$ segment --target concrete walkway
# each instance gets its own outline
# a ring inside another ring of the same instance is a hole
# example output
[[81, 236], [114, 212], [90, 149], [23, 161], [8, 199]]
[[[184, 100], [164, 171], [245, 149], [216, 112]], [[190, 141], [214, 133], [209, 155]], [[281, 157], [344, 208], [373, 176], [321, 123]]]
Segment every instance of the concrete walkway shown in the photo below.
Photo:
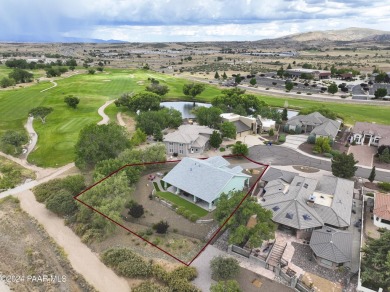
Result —
[[102, 263], [97, 255], [90, 250], [70, 228], [64, 225], [64, 220], [46, 209], [44, 205], [36, 201], [34, 195], [31, 191], [28, 190], [21, 193], [16, 196], [20, 199], [21, 208], [36, 219], [44, 227], [47, 232], [64, 250], [73, 268], [79, 273], [85, 277], [85, 279], [99, 291], [103, 292], [107, 291], [126, 292], [130, 291], [129, 285], [125, 279], [116, 275], [113, 271]]
[[34, 118], [33, 116], [29, 116], [25, 125], [24, 126], [29, 135], [30, 139], [26, 154], [23, 154], [24, 159], [27, 160], [28, 155], [32, 152], [36, 145], [38, 140], [38, 136], [36, 132], [33, 127], [33, 122]]
[[107, 107], [115, 101], [116, 100], [109, 100], [111, 101], [106, 101], [106, 103], [98, 109], [98, 113], [102, 118], [102, 120], [96, 124], [100, 125], [104, 125], [108, 124], [108, 123], [110, 119], [105, 113], [104, 111], [106, 107]]

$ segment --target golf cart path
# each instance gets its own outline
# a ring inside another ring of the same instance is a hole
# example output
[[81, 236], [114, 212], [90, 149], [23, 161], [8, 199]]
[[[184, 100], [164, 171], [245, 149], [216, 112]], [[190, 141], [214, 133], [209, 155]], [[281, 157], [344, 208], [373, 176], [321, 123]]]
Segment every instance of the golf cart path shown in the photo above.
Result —
[[57, 86], [58, 85], [55, 81], [51, 80], [49, 81], [54, 85], [50, 87], [42, 90], [39, 92], [44, 92], [48, 90]]
[[104, 105], [103, 105], [98, 109], [98, 113], [102, 118], [102, 120], [96, 124], [100, 125], [104, 125], [108, 124], [108, 123], [110, 119], [105, 113], [104, 111], [106, 107], [107, 107], [115, 101], [116, 100], [109, 100], [111, 101], [106, 101]]
[[18, 194], [17, 196], [20, 200], [21, 208], [36, 219], [45, 229], [52, 238], [63, 248], [67, 255], [67, 257], [75, 270], [86, 278], [85, 279], [99, 291], [103, 292], [108, 291], [113, 291], [113, 287], [116, 292], [126, 292], [130, 291], [129, 285], [125, 279], [116, 275], [112, 270], [104, 265], [100, 260], [97, 254], [93, 253], [70, 228], [64, 225], [64, 220], [46, 209], [44, 205], [36, 201], [34, 195], [29, 189]]

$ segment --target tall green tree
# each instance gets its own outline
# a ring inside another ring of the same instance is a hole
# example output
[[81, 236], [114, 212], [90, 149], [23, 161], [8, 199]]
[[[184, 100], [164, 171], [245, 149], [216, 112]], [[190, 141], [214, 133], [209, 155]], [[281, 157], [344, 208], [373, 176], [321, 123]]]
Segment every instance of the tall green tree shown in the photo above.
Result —
[[197, 107], [194, 112], [198, 123], [199, 123], [199, 125], [207, 126], [213, 128], [218, 128], [222, 120], [222, 119], [220, 115], [222, 114], [222, 110], [217, 107], [209, 107], [211, 108], [203, 107]]
[[[276, 229], [276, 225], [272, 221], [272, 211], [266, 209], [257, 203], [256, 199], [249, 197], [243, 201], [241, 205], [237, 210], [234, 216], [233, 215], [225, 225], [230, 231], [228, 240], [230, 244], [241, 245], [247, 244], [251, 248], [261, 246], [263, 241], [274, 238], [274, 233]], [[245, 195], [242, 191], [229, 194], [222, 194], [216, 204], [216, 209], [214, 212], [214, 218], [221, 224], [225, 222], [225, 221], [240, 203]], [[247, 227], [248, 220], [252, 216], [256, 216], [256, 224], [252, 227]]]
[[379, 88], [375, 91], [374, 95], [376, 99], [385, 97], [388, 93], [386, 88]]
[[377, 291], [381, 288], [385, 290], [382, 291], [390, 291], [390, 244], [389, 246], [390, 238], [390, 231], [380, 229], [379, 231], [381, 234], [379, 238], [375, 239], [368, 237], [365, 245], [362, 249], [363, 256], [362, 259], [362, 268], [361, 273], [362, 283], [364, 286]]
[[146, 87], [146, 91], [152, 92], [160, 96], [162, 96], [166, 95], [169, 91], [169, 90], [168, 86], [164, 85], [156, 84], [157, 83], [152, 83]]
[[249, 150], [247, 144], [245, 144], [239, 141], [238, 141], [233, 145], [232, 149], [232, 153], [235, 155], [242, 155], [247, 156], [249, 152]]
[[15, 80], [11, 78], [3, 77], [0, 81], [0, 87], [4, 88], [15, 85]]
[[205, 90], [205, 85], [200, 83], [187, 83], [189, 84], [184, 84], [183, 88], [183, 92], [185, 95], [190, 97], [193, 101], [193, 106], [195, 106], [195, 98]]
[[223, 122], [220, 127], [221, 135], [224, 138], [228, 138], [235, 139], [236, 137], [236, 129], [235, 125], [231, 122]]
[[215, 148], [219, 148], [220, 144], [221, 146], [222, 140], [221, 136], [217, 131], [213, 131], [212, 136], [211, 134], [209, 142], [211, 147]]
[[284, 70], [283, 66], [281, 66], [281, 67], [278, 71], [277, 69], [277, 74], [280, 78], [281, 77], [283, 76], [285, 71]]
[[90, 124], [83, 128], [80, 132], [78, 140], [75, 146], [76, 158], [75, 162], [77, 167], [84, 169], [94, 166], [98, 162], [107, 159], [116, 157], [124, 150], [130, 147], [130, 141], [124, 128], [116, 124], [112, 123], [113, 124], [103, 125]]
[[283, 108], [281, 116], [281, 118], [283, 121], [287, 121], [288, 119], [288, 112], [287, 108]]
[[253, 87], [255, 84], [256, 86], [257, 82], [256, 78], [251, 78], [250, 83]]
[[292, 82], [288, 82], [285, 84], [285, 88], [287, 91], [291, 91], [292, 90], [294, 86]]
[[155, 141], [162, 141], [163, 139], [163, 134], [159, 125], [156, 125], [153, 132], [153, 137]]
[[327, 90], [329, 93], [334, 94], [338, 92], [338, 88], [336, 84], [337, 83], [333, 83], [329, 85], [327, 89]]
[[227, 79], [227, 75], [225, 71], [222, 76], [222, 77], [225, 81]]
[[16, 83], [22, 83], [31, 82], [33, 79], [33, 74], [25, 70], [17, 68], [16, 68], [11, 72], [10, 72], [8, 76], [12, 79], [15, 80]]
[[233, 278], [237, 276], [239, 272], [240, 268], [238, 261], [236, 259], [229, 257], [216, 256], [210, 261], [211, 275], [213, 279], [218, 281], [221, 280], [228, 280]]
[[375, 179], [376, 173], [376, 169], [374, 165], [371, 170], [370, 174], [368, 178], [368, 180], [372, 183]]
[[152, 110], [152, 111], [160, 109], [160, 104], [162, 100], [160, 95], [152, 92], [146, 91], [148, 92], [142, 92], [135, 94], [129, 93], [123, 94], [120, 98], [115, 101], [116, 106], [126, 106], [130, 110], [134, 112], [140, 111], [142, 112]]
[[29, 115], [33, 116], [35, 118], [39, 118], [43, 124], [46, 122], [46, 118], [53, 110], [53, 108], [51, 107], [43, 107], [42, 106], [34, 108], [29, 111]]
[[235, 78], [235, 83], [240, 84], [242, 80], [241, 75], [239, 74], [237, 74]]
[[220, 77], [218, 71], [216, 71], [214, 77], [215, 79], [219, 79]]
[[8, 130], [2, 135], [1, 140], [3, 143], [8, 144], [14, 146], [15, 150], [15, 153], [19, 152], [17, 150], [17, 149], [24, 144], [28, 142], [28, 137], [26, 133], [25, 132], [21, 132], [10, 130]]
[[71, 95], [69, 96], [68, 96], [64, 98], [64, 102], [70, 107], [76, 109], [76, 108], [80, 101], [81, 100], [77, 97]]
[[355, 160], [354, 157], [353, 153], [348, 154], [344, 153], [342, 153], [333, 157], [331, 166], [332, 170], [332, 174], [337, 177], [344, 178], [351, 178], [354, 176], [357, 169], [356, 165], [358, 161]]

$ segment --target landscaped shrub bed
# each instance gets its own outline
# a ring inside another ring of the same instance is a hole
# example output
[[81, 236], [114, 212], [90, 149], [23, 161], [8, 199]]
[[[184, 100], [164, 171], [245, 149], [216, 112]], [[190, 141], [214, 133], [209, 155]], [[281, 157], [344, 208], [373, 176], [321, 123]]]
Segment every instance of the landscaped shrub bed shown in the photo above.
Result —
[[390, 192], [390, 183], [386, 182], [380, 182], [379, 184], [378, 182], [378, 187], [382, 190], [389, 192]]
[[285, 134], [281, 134], [279, 137], [278, 141], [282, 143], [286, 141], [286, 135]]

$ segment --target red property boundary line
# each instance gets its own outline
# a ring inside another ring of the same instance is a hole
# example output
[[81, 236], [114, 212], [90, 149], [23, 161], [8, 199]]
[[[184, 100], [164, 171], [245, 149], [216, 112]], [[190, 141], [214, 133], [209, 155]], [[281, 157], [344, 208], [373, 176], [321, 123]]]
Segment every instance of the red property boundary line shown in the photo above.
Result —
[[[262, 177], [269, 167], [269, 165], [258, 162], [251, 159], [243, 155], [225, 155], [224, 158], [236, 158], [240, 157], [245, 159], [251, 162], [265, 167], [265, 168], [257, 180], [253, 184], [246, 194], [227, 219], [223, 223], [215, 232], [213, 236], [207, 241], [205, 245], [195, 256], [191, 261], [187, 263], [181, 260], [167, 251], [154, 244], [136, 233], [120, 223], [112, 219], [106, 215], [95, 208], [86, 203], [80, 199], [78, 197], [102, 182], [125, 168], [132, 166], [139, 166], [159, 164], [174, 163], [182, 161], [180, 160], [174, 160], [154, 162], [131, 164], [127, 164], [123, 166], [117, 170], [111, 173], [106, 177], [100, 180], [87, 188], [73, 198], [90, 209], [104, 217], [106, 219], [129, 232], [154, 247], [173, 258], [184, 265], [190, 266], [193, 262], [207, 247], [211, 242], [223, 228], [253, 190], [256, 185]], [[203, 160], [208, 158], [198, 158]]]

